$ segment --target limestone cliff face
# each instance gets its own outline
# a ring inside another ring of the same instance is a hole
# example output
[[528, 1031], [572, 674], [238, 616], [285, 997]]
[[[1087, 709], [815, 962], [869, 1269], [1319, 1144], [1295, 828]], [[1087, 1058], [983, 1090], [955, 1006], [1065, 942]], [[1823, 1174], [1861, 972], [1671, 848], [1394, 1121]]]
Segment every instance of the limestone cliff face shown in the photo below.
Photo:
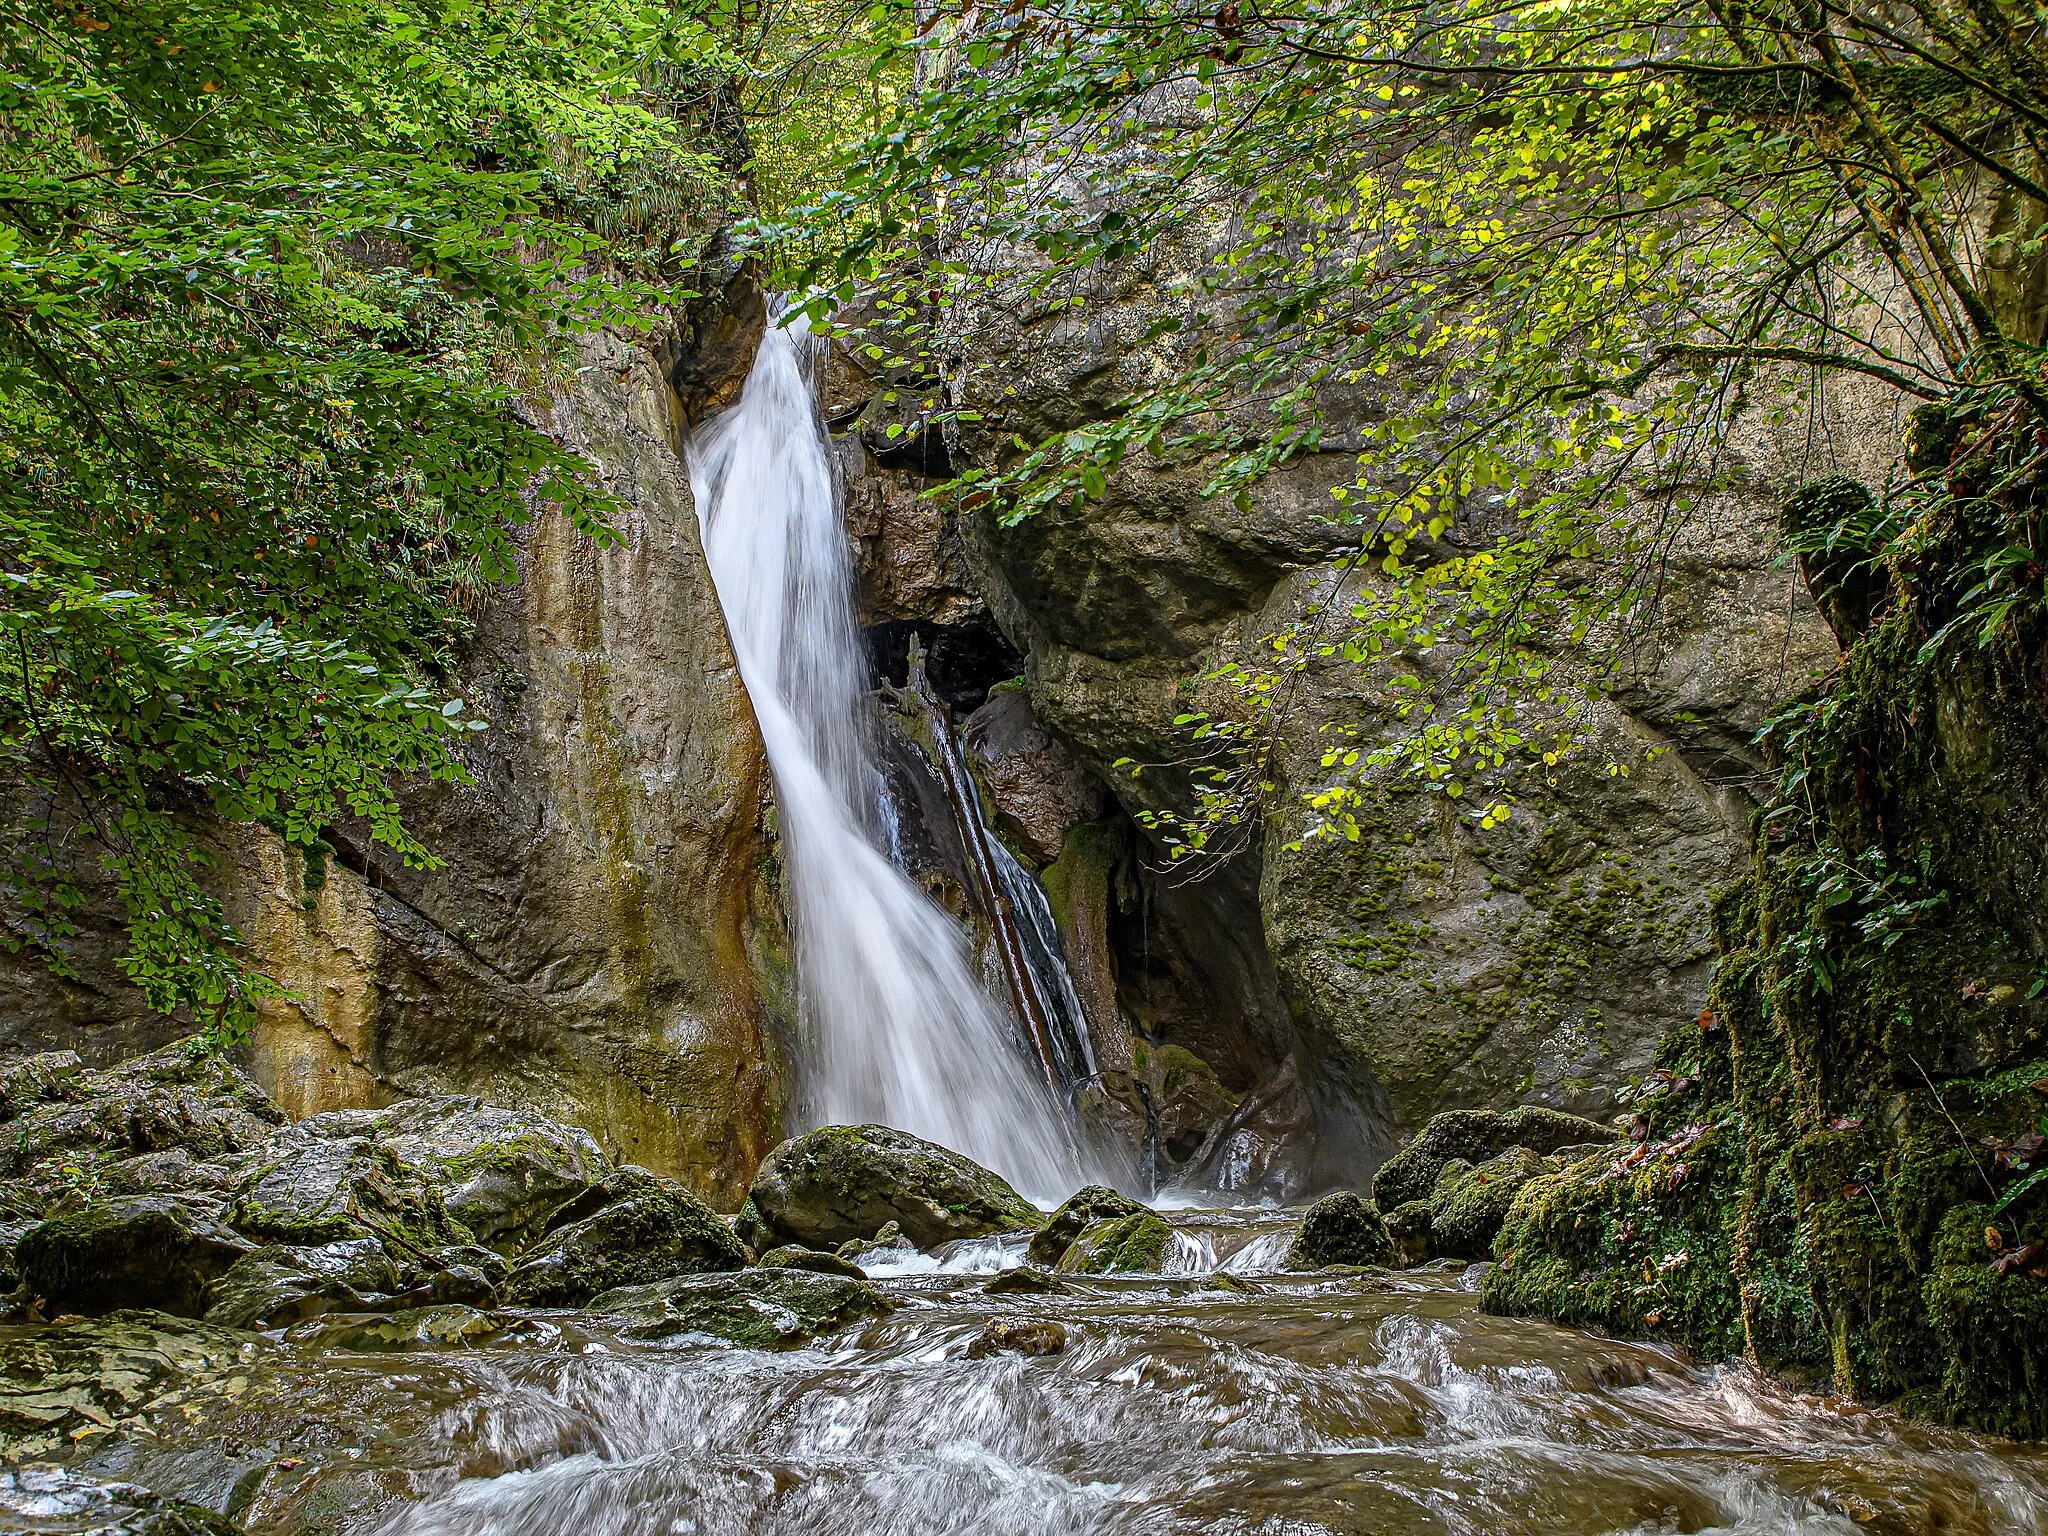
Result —
[[[1162, 898], [1195, 909], [1261, 982], [1228, 1020], [1160, 1022], [1211, 1060], [1229, 1034], [1272, 1069], [1284, 1056], [1312, 1082], [1336, 1081], [1397, 1137], [1440, 1109], [1528, 1102], [1595, 1115], [1613, 1112], [1615, 1089], [1646, 1070], [1659, 1035], [1703, 1006], [1712, 957], [1706, 900], [1741, 871], [1759, 761], [1748, 743], [1771, 710], [1833, 665], [1837, 648], [1793, 571], [1776, 561], [1775, 504], [1788, 486], [1835, 467], [1876, 479], [1898, 440], [1892, 402], [1852, 392], [1823, 400], [1810, 422], [1741, 425], [1718, 466], [1727, 479], [1676, 532], [1657, 609], [1637, 631], [1579, 758], [1526, 796], [1508, 825], [1483, 834], [1445, 800], [1369, 785], [1361, 841], [1315, 840], [1304, 794], [1321, 786], [1328, 725], [1377, 736], [1387, 720], [1377, 679], [1339, 661], [1303, 673], [1280, 719], [1270, 811], [1229, 873], [1196, 883], [1170, 869], [1137, 828], [1138, 858]], [[1249, 513], [1198, 496], [1199, 474], [1141, 465], [1112, 477], [1108, 499], [1004, 528], [985, 518], [968, 529], [977, 571], [1001, 627], [1028, 656], [1029, 698], [1038, 719], [1095, 769], [1129, 813], [1185, 806], [1191, 742], [1173, 718], [1197, 707], [1240, 716], [1244, 707], [1203, 678], [1224, 662], [1257, 663], [1264, 639], [1343, 593], [1338, 554], [1349, 543], [1327, 491], [1353, 475], [1351, 455], [1337, 450], [1301, 461], [1260, 488]], [[956, 446], [963, 458], [988, 457], [1010, 430], [1029, 436], [1077, 426], [1172, 357], [1137, 344], [1158, 305], [1154, 290], [1133, 277], [1080, 318], [987, 312], [953, 317], [950, 333], [962, 403], [989, 421]], [[1370, 421], [1375, 402], [1364, 394], [1338, 411]], [[1111, 766], [1124, 757], [1155, 766], [1137, 779]]]
[[[257, 830], [223, 845], [222, 892], [253, 949], [294, 996], [265, 1006], [248, 1050], [250, 1068], [292, 1115], [385, 1102], [407, 1093], [474, 1092], [587, 1127], [615, 1156], [682, 1177], [712, 1199], [736, 1205], [758, 1160], [780, 1135], [781, 1075], [773, 1014], [783, 948], [764, 827], [768, 779], [757, 731], [729, 649], [678, 450], [685, 424], [676, 379], [702, 403], [730, 392], [735, 377], [711, 378], [701, 351], [679, 360], [676, 341], [605, 334], [583, 340], [574, 381], [538, 412], [545, 427], [586, 454], [626, 509], [617, 544], [600, 549], [546, 510], [520, 531], [520, 576], [478, 613], [465, 690], [490, 723], [465, 752], [473, 783], [408, 791], [409, 819], [444, 867], [411, 871], [345, 822], [310, 857]], [[103, 1060], [155, 1045], [190, 1026], [152, 1018], [112, 969], [112, 914], [100, 914], [71, 982], [19, 964], [4, 975], [14, 1048], [74, 1047]], [[729, 343], [728, 376], [752, 351]]]

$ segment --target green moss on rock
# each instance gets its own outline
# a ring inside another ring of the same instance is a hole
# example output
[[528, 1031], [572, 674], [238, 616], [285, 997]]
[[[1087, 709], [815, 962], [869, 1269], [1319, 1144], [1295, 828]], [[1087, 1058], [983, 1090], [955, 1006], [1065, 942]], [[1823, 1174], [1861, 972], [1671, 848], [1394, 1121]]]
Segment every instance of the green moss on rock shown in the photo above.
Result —
[[1312, 1270], [1334, 1265], [1370, 1267], [1390, 1264], [1395, 1258], [1394, 1243], [1378, 1208], [1356, 1192], [1344, 1191], [1323, 1197], [1309, 1207], [1287, 1254], [1287, 1269]]
[[595, 1190], [611, 1197], [595, 1213], [553, 1228], [509, 1276], [503, 1289], [508, 1300], [524, 1305], [567, 1307], [581, 1305], [605, 1290], [664, 1281], [680, 1275], [740, 1269], [746, 1262], [746, 1252], [726, 1222], [680, 1183], [631, 1166], [613, 1171]]
[[1515, 1146], [1544, 1155], [1572, 1145], [1611, 1141], [1615, 1131], [1584, 1118], [1536, 1106], [1520, 1106], [1506, 1111], [1458, 1110], [1434, 1115], [1414, 1139], [1379, 1168], [1374, 1180], [1373, 1196], [1383, 1210], [1429, 1196], [1445, 1165], [1457, 1158], [1477, 1165]]
[[1137, 1214], [1145, 1208], [1139, 1203], [1104, 1185], [1090, 1185], [1076, 1192], [1046, 1219], [1044, 1224], [1032, 1238], [1027, 1250], [1030, 1261], [1043, 1266], [1056, 1266], [1071, 1244], [1091, 1224]]
[[1134, 1213], [1088, 1225], [1066, 1250], [1058, 1265], [1059, 1272], [1083, 1274], [1159, 1273], [1172, 1230], [1157, 1214], [1142, 1208]]
[[1543, 1158], [1523, 1147], [1512, 1147], [1497, 1156], [1454, 1176], [1440, 1178], [1430, 1198], [1432, 1253], [1437, 1256], [1482, 1260], [1492, 1256], [1493, 1242], [1516, 1195], [1526, 1183], [1550, 1169]]
[[111, 1199], [45, 1222], [25, 1233], [15, 1248], [15, 1264], [30, 1294], [46, 1299], [56, 1311], [92, 1313], [121, 1308], [152, 1308], [180, 1316], [197, 1317], [204, 1311], [207, 1287], [256, 1246], [210, 1216], [169, 1197]]

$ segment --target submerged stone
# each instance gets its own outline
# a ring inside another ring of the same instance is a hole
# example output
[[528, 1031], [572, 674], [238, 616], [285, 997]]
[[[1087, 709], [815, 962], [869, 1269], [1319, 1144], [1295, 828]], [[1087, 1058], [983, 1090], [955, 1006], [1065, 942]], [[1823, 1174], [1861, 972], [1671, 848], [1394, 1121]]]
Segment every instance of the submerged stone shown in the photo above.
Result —
[[965, 1353], [968, 1359], [982, 1359], [1001, 1352], [1033, 1357], [1045, 1357], [1063, 1353], [1067, 1344], [1067, 1331], [1060, 1322], [1048, 1319], [995, 1318], [985, 1323], [979, 1335], [969, 1343]]
[[1059, 1272], [1083, 1274], [1158, 1273], [1172, 1231], [1156, 1213], [1142, 1207], [1135, 1212], [1112, 1220], [1092, 1223], [1068, 1246], [1058, 1265]]
[[1039, 1228], [1043, 1215], [995, 1173], [950, 1150], [889, 1127], [833, 1125], [780, 1144], [763, 1163], [750, 1189], [749, 1202], [758, 1217], [780, 1240], [824, 1249], [872, 1236], [892, 1221], [920, 1249], [930, 1249], [945, 1241]]
[[370, 1353], [405, 1352], [469, 1347], [490, 1341], [510, 1328], [510, 1320], [461, 1303], [411, 1307], [385, 1316], [345, 1320], [333, 1325], [316, 1321], [287, 1335], [287, 1342], [315, 1342], [324, 1349]]
[[982, 1288], [986, 1294], [1048, 1294], [1067, 1293], [1072, 1289], [1047, 1270], [1028, 1264], [998, 1272]]
[[588, 1310], [616, 1315], [622, 1333], [638, 1339], [661, 1339], [687, 1334], [702, 1334], [758, 1349], [787, 1349], [895, 1311], [897, 1303], [865, 1281], [789, 1268], [769, 1268], [722, 1274], [695, 1275], [608, 1291], [593, 1299]]
[[1373, 1195], [1381, 1209], [1392, 1209], [1409, 1201], [1428, 1197], [1446, 1164], [1458, 1158], [1478, 1165], [1515, 1146], [1540, 1154], [1548, 1154], [1562, 1147], [1614, 1141], [1614, 1131], [1582, 1117], [1535, 1106], [1519, 1106], [1508, 1111], [1451, 1110], [1432, 1117], [1415, 1139], [1381, 1166], [1373, 1182]]
[[211, 1216], [169, 1196], [137, 1196], [99, 1202], [32, 1227], [15, 1245], [15, 1264], [30, 1294], [46, 1299], [55, 1311], [95, 1313], [126, 1307], [146, 1307], [195, 1318], [205, 1309], [206, 1287], [256, 1246]]
[[589, 1216], [552, 1229], [505, 1281], [504, 1293], [515, 1305], [579, 1307], [602, 1291], [665, 1280], [679, 1275], [739, 1269], [746, 1263], [747, 1253], [724, 1220], [680, 1183], [631, 1166], [613, 1171], [594, 1191], [615, 1195]]
[[1092, 1223], [1111, 1220], [1135, 1214], [1145, 1209], [1141, 1204], [1106, 1186], [1090, 1185], [1073, 1194], [1048, 1218], [1031, 1240], [1027, 1252], [1033, 1263], [1055, 1267], [1075, 1239]]
[[1343, 1191], [1323, 1197], [1310, 1206], [1287, 1254], [1286, 1267], [1291, 1270], [1314, 1270], [1335, 1265], [1361, 1267], [1383, 1266], [1394, 1258], [1394, 1245], [1378, 1209], [1355, 1191]]

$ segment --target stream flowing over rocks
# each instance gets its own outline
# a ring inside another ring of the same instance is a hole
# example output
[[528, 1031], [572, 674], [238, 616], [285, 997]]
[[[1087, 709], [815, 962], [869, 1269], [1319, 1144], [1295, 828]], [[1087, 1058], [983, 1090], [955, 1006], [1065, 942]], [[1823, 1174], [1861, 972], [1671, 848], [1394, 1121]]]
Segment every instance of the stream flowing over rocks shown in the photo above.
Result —
[[[1486, 1536], [1650, 1536], [1654, 1533], [2021, 1533], [2048, 1521], [2048, 1453], [1783, 1391], [1743, 1366], [1486, 1311], [1490, 1266], [1450, 1257], [1401, 1268], [1376, 1205], [1347, 1191], [1312, 1208], [1153, 1209], [1097, 1186], [1048, 1215], [958, 1154], [883, 1128], [832, 1128], [783, 1145], [764, 1164], [739, 1224], [783, 1241], [752, 1264], [731, 1222], [657, 1174], [615, 1166], [573, 1128], [454, 1097], [282, 1123], [259, 1088], [219, 1060], [182, 1044], [103, 1072], [45, 1056], [4, 1078], [6, 1250], [16, 1286], [0, 1336], [0, 1530], [102, 1536], [533, 1536], [659, 1533], [1256, 1532]], [[1521, 1154], [1507, 1181], [1554, 1178], [1564, 1158], [1610, 1159], [1610, 1148], [1554, 1145], [1565, 1116], [1448, 1119], [1383, 1179], [1453, 1192]]]

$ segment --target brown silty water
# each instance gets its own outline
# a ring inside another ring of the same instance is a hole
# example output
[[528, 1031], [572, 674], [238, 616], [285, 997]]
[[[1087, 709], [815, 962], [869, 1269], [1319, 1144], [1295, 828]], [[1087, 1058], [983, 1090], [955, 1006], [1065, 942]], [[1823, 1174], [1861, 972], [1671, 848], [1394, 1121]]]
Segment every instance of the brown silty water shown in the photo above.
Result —
[[[889, 1317], [806, 1348], [774, 1353], [687, 1335], [655, 1344], [626, 1338], [599, 1313], [452, 1311], [435, 1327], [393, 1328], [394, 1319], [317, 1319], [259, 1346], [237, 1374], [167, 1400], [111, 1440], [81, 1447], [80, 1459], [101, 1473], [233, 1507], [250, 1533], [344, 1532], [393, 1536], [643, 1536], [1140, 1533], [1630, 1536], [1686, 1532], [1999, 1536], [2048, 1530], [2048, 1452], [1792, 1395], [1735, 1366], [1700, 1365], [1669, 1349], [1478, 1311], [1475, 1275], [1459, 1270], [1275, 1274], [1295, 1217], [1291, 1212], [1178, 1212], [1163, 1275], [1073, 1280], [1057, 1295], [989, 1295], [984, 1283], [1022, 1258], [1021, 1238], [954, 1244], [934, 1255], [903, 1255], [874, 1278], [901, 1306]], [[968, 1354], [990, 1318], [1058, 1322], [1067, 1342], [1058, 1355]], [[40, 1515], [25, 1484], [11, 1494], [18, 1529], [89, 1531], [89, 1515], [62, 1513], [46, 1479]]]

